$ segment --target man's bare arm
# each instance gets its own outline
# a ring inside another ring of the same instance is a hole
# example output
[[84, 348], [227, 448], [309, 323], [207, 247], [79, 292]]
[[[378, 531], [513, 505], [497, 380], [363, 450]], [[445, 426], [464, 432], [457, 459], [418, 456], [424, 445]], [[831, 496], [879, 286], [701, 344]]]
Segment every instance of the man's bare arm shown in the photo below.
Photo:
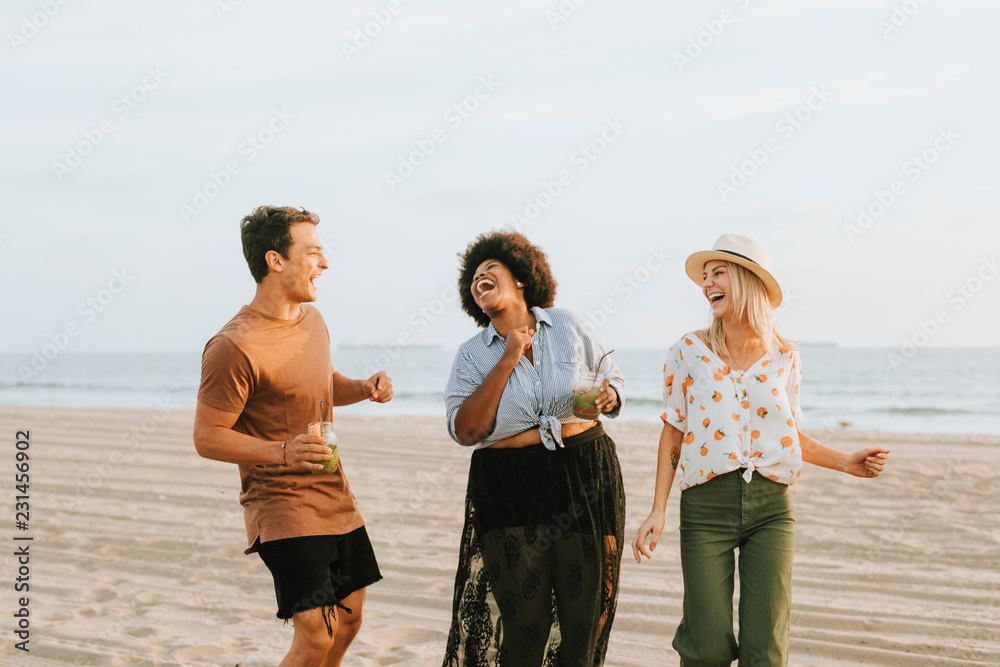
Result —
[[239, 415], [211, 407], [199, 401], [196, 408], [193, 437], [196, 450], [204, 458], [225, 462], [246, 465], [278, 465], [287, 464], [290, 468], [301, 471], [321, 470], [322, 466], [309, 461], [332, 460], [333, 456], [320, 437], [309, 434], [297, 435], [282, 448], [282, 442], [262, 440], [233, 430]]

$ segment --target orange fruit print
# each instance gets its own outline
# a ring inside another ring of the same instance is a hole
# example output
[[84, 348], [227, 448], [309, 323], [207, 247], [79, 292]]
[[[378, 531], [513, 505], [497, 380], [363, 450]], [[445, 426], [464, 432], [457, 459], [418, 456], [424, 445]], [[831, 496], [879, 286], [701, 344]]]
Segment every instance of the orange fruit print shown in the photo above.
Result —
[[714, 434], [714, 439], [717, 441], [722, 440], [725, 436], [724, 430], [722, 429], [718, 429]]
[[766, 408], [762, 407], [761, 407], [756, 411], [757, 416], [761, 418], [765, 418], [767, 416], [768, 412]]
[[703, 421], [703, 427], [707, 428], [708, 427], [710, 423], [710, 419], [709, 418], [705, 418]]
[[707, 447], [703, 445], [700, 451], [701, 456], [707, 456], [708, 452], [708, 451]]
[[793, 439], [789, 436], [785, 436], [780, 439], [780, 443], [785, 447], [791, 447], [793, 443]]
[[751, 433], [751, 438], [752, 440], [756, 440], [760, 438], [760, 431], [758, 430], [753, 430]]
[[719, 402], [722, 400], [722, 396], [718, 391], [714, 391], [711, 396], [714, 402]]

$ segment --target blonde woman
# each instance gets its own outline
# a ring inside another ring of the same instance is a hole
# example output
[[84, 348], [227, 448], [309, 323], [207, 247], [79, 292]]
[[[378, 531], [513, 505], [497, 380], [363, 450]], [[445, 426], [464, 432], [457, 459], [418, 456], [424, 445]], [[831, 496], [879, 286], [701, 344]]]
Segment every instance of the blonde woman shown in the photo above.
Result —
[[[680, 547], [684, 586], [683, 616], [672, 643], [684, 667], [722, 667], [738, 659], [740, 665], [778, 667], [787, 664], [794, 537], [794, 519], [788, 487], [799, 478], [803, 461], [861, 477], [878, 477], [890, 452], [881, 448], [867, 448], [849, 455], [829, 448], [799, 431], [801, 366], [797, 349], [777, 332], [773, 312], [782, 300], [781, 289], [772, 275], [769, 256], [755, 240], [729, 233], [719, 238], [712, 250], [693, 253], [684, 266], [689, 277], [700, 286], [712, 312], [710, 328], [685, 334], [670, 348], [664, 367], [664, 424], [659, 443], [653, 508], [637, 532], [632, 544], [634, 558], [651, 557], [664, 526], [665, 507], [675, 476], [680, 478]], [[740, 598], [738, 639], [733, 630], [735, 552], [739, 551]]]

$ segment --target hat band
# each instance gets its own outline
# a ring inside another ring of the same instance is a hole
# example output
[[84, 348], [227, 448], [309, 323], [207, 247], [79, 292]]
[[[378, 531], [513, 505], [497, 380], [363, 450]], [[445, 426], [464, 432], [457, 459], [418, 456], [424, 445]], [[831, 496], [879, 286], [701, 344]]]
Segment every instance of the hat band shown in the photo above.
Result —
[[759, 263], [754, 260], [753, 259], [742, 254], [727, 250], [721, 250], [721, 249], [717, 252], [721, 252], [739, 257], [751, 262], [756, 265], [760, 266]]

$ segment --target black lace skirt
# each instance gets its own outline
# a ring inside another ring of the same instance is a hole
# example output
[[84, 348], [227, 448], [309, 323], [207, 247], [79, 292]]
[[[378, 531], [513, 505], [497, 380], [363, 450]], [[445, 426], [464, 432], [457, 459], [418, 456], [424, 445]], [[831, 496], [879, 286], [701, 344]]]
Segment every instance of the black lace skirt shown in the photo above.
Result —
[[444, 662], [445, 667], [597, 666], [603, 663], [616, 607], [625, 517], [625, 499], [622, 478], [614, 443], [600, 424], [583, 433], [564, 440], [565, 448], [553, 452], [539, 445], [519, 449], [477, 450], [472, 455], [466, 503], [466, 515], [456, 576], [452, 621]]

